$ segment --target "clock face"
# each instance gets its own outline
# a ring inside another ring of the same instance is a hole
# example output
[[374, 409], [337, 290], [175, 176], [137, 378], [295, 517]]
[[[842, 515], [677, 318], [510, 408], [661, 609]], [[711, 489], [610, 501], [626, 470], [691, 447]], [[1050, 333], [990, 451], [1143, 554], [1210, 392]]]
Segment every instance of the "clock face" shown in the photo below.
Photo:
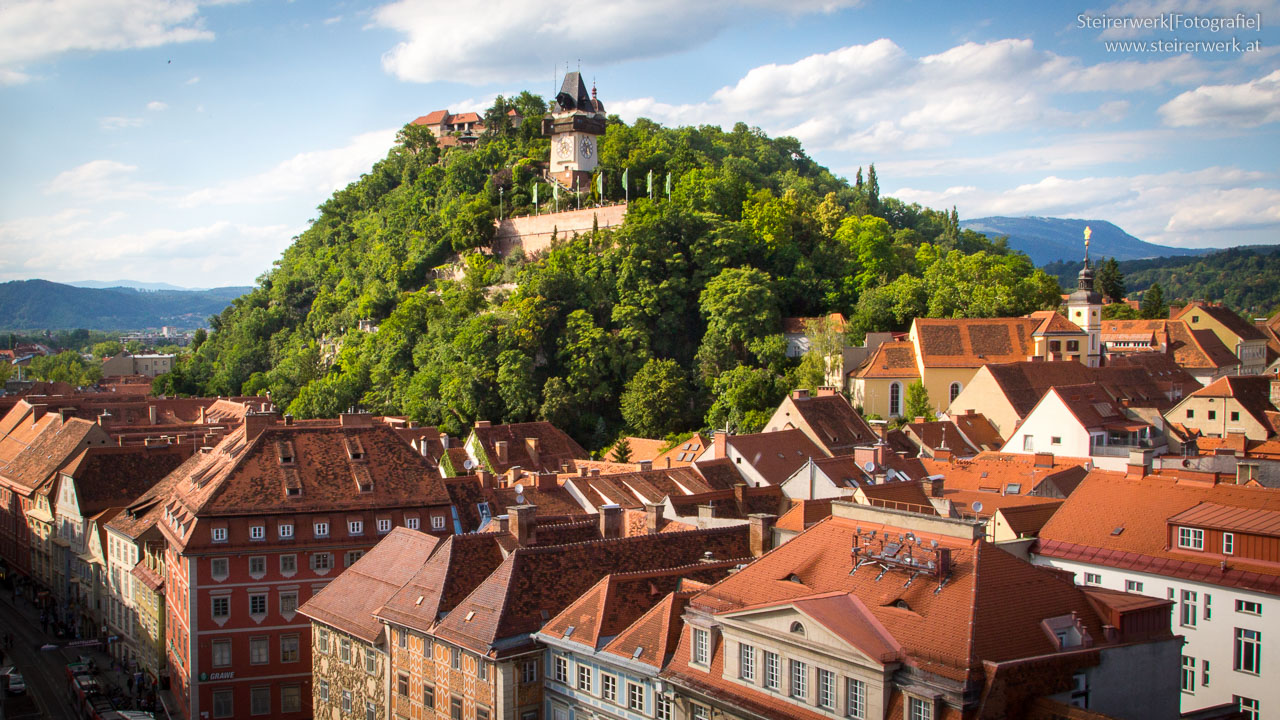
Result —
[[586, 136], [581, 140], [580, 151], [584, 158], [590, 158], [592, 155], [594, 147], [593, 138], [590, 136]]
[[559, 139], [558, 144], [558, 153], [560, 157], [568, 159], [572, 157], [573, 151], [573, 145], [572, 138], [565, 136]]

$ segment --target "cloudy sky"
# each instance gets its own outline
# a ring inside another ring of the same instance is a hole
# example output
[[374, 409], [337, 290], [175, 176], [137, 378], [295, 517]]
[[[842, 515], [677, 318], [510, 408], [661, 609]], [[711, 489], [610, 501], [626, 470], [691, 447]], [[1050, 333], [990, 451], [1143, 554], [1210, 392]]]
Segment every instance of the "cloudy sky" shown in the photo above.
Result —
[[0, 280], [40, 277], [60, 281], [132, 279], [201, 287], [251, 283], [309, 223], [318, 204], [385, 154], [399, 125], [434, 109], [481, 110], [494, 96], [529, 89], [549, 96], [567, 62], [595, 80], [607, 108], [629, 121], [644, 116], [669, 124], [748, 124], [800, 138], [811, 155], [845, 177], [874, 161], [884, 190], [911, 202], [957, 208], [962, 218], [999, 214], [1102, 218], [1150, 242], [1187, 247], [1280, 242], [1280, 0], [1134, 0], [987, 4], [894, 0], [5, 0], [0, 12]]

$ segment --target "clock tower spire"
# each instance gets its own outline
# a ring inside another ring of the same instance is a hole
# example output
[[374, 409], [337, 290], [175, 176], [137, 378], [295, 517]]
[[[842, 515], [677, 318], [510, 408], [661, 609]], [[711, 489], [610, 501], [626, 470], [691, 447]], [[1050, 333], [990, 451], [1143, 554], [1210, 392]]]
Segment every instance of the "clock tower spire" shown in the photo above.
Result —
[[590, 185], [591, 176], [598, 164], [598, 137], [605, 133], [606, 119], [603, 105], [596, 96], [595, 86], [589, 94], [580, 72], [574, 71], [566, 74], [549, 113], [543, 120], [543, 133], [551, 137], [550, 174], [566, 187], [573, 188]]

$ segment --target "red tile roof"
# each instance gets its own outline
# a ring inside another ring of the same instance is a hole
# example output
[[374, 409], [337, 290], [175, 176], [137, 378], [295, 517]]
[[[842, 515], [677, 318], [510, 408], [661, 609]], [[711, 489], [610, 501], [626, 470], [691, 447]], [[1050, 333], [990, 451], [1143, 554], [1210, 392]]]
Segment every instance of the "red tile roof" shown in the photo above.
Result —
[[951, 420], [964, 436], [970, 444], [981, 450], [997, 451], [1003, 446], [1005, 441], [991, 422], [981, 413], [972, 412], [951, 416]]
[[83, 450], [67, 465], [61, 469], [61, 474], [73, 477], [76, 482], [76, 498], [82, 515], [87, 516], [97, 513], [109, 507], [130, 505], [148, 490], [182, 464], [188, 456], [189, 450], [175, 446], [165, 445], [148, 447], [90, 447]]
[[101, 427], [84, 420], [73, 417], [62, 423], [55, 414], [55, 421], [43, 424], [38, 435], [9, 462], [0, 471], [0, 478], [17, 491], [28, 493], [49, 480], [53, 474], [75, 458], [82, 449], [92, 445], [105, 446], [109, 439]]
[[1178, 365], [1191, 371], [1215, 370], [1240, 365], [1240, 360], [1219, 339], [1211, 330], [1192, 330], [1184, 322], [1169, 322], [1170, 341], [1169, 349]]
[[1077, 325], [1069, 320], [1057, 311], [1047, 310], [1032, 313], [1027, 316], [1040, 322], [1033, 332], [1033, 336], [1058, 335], [1083, 335], [1084, 331]]
[[802, 500], [794, 501], [793, 507], [781, 516], [775, 523], [776, 528], [798, 533], [831, 515], [832, 499], [822, 499], [818, 500]]
[[1174, 516], [1168, 520], [1172, 524], [1196, 526], [1250, 534], [1280, 537], [1280, 506], [1274, 509], [1252, 508], [1225, 505], [1212, 502], [1203, 502], [1198, 505]]
[[[660, 439], [652, 439], [637, 437], [624, 437], [631, 452], [626, 462], [634, 463], [646, 460], [652, 460], [658, 456], [666, 445], [667, 441]], [[605, 456], [606, 460], [617, 461], [617, 452], [622, 441], [618, 441]]]
[[1199, 302], [1192, 302], [1183, 308], [1174, 318], [1180, 320], [1191, 314], [1203, 314], [1211, 317], [1241, 339], [1246, 341], [1255, 340], [1264, 340], [1265, 336], [1252, 324], [1224, 306]]
[[[977, 491], [990, 490], [996, 493], [1028, 494], [1046, 481], [1067, 477], [1072, 478], [1071, 488], [1084, 473], [1080, 468], [1089, 462], [1089, 458], [1071, 458], [1059, 456], [1046, 456], [1047, 462], [1041, 464], [1036, 455], [991, 452], [978, 454], [975, 458], [946, 461], [924, 458], [920, 461], [930, 475], [943, 475], [946, 489]], [[1017, 493], [1012, 491], [1011, 485], [1018, 485]]]
[[645, 664], [657, 669], [664, 667], [677, 646], [683, 625], [682, 614], [690, 599], [699, 589], [670, 593], [629, 626], [621, 632], [603, 648], [603, 652]]
[[1019, 537], [1036, 536], [1061, 505], [1063, 501], [1035, 498], [1039, 502], [1000, 508], [999, 513], [1010, 528]]
[[1272, 380], [1270, 376], [1256, 375], [1254, 376], [1229, 376], [1217, 379], [1208, 385], [1191, 393], [1191, 397], [1233, 398], [1263, 427], [1270, 428], [1273, 434], [1276, 430], [1267, 414], [1276, 410], [1270, 399], [1270, 389]]
[[730, 436], [726, 439], [727, 446], [734, 448], [742, 457], [743, 462], [751, 466], [771, 484], [781, 484], [810, 459], [826, 457], [826, 453], [800, 430], [784, 430], [775, 432]]
[[872, 444], [879, 438], [871, 427], [857, 412], [842, 394], [800, 397], [788, 396], [779, 408], [785, 415], [787, 423], [798, 429], [805, 430], [828, 455], [850, 454], [856, 446]]
[[1034, 318], [1000, 318], [978, 319], [952, 318], [917, 318], [913, 325], [923, 365], [927, 367], [978, 367], [986, 364], [1024, 361], [1034, 354], [1034, 342], [1031, 336], [1042, 321]]
[[[497, 425], [478, 426], [473, 429], [474, 436], [480, 443], [493, 471], [500, 474], [516, 465], [527, 471], [560, 473], [566, 467], [573, 469], [573, 460], [590, 458], [589, 454], [567, 434], [545, 421]], [[507, 441], [507, 462], [499, 462], [495, 442]], [[530, 440], [538, 442], [537, 461], [529, 454]]]
[[919, 370], [916, 360], [915, 344], [905, 341], [899, 341], [888, 343], [883, 343], [862, 366], [849, 374], [861, 378], [919, 378]]
[[412, 568], [413, 575], [372, 614], [378, 618], [422, 632], [430, 632], [441, 614], [450, 612], [493, 572], [502, 564], [504, 558], [496, 532], [448, 536], [423, 564]]
[[397, 526], [374, 547], [301, 606], [299, 612], [312, 619], [371, 643], [377, 642], [383, 626], [374, 613], [409, 581], [441, 543], [437, 537]]
[[431, 112], [426, 115], [417, 118], [410, 124], [419, 125], [438, 125], [447, 122], [449, 117], [449, 111], [446, 109]]

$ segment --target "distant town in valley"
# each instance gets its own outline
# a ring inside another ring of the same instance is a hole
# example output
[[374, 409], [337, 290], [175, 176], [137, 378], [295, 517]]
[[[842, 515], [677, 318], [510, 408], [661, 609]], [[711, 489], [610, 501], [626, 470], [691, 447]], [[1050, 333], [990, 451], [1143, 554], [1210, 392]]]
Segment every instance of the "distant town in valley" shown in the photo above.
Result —
[[798, 141], [749, 127], [629, 125], [605, 110], [606, 93], [578, 71], [562, 73], [556, 96], [498, 96], [485, 112], [433, 111], [405, 123], [385, 158], [331, 198], [254, 287], [188, 291], [172, 286], [26, 281], [0, 284], [0, 650], [0, 717], [364, 720], [1256, 720], [1279, 717], [1280, 463], [1280, 255], [1265, 247], [1181, 251], [1144, 242], [1101, 220], [961, 216], [883, 195], [872, 163], [845, 180], [812, 160]]

